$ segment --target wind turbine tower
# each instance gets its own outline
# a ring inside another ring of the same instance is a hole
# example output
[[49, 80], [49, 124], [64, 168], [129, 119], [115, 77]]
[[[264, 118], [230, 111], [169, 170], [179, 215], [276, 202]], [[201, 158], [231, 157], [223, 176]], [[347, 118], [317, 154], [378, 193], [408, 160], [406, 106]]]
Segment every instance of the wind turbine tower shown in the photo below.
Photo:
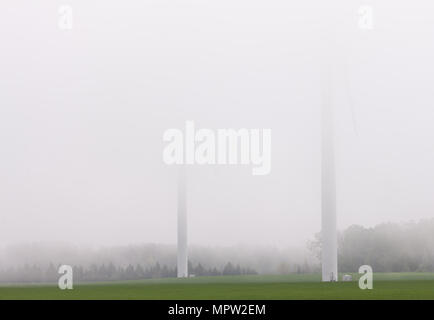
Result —
[[322, 248], [321, 252], [322, 272], [322, 282], [338, 281], [337, 248], [337, 230], [336, 207], [336, 181], [335, 158], [334, 125], [334, 106], [336, 102], [335, 92], [333, 87], [334, 77], [337, 65], [337, 56], [341, 54], [339, 47], [338, 34], [339, 20], [336, 16], [342, 6], [342, 0], [335, 0], [328, 4], [324, 11], [326, 15], [323, 38], [325, 46], [322, 53], [323, 65], [322, 89], [321, 132], [321, 232]]
[[186, 181], [185, 172], [186, 168], [183, 166], [181, 166], [178, 171], [177, 201], [177, 211], [178, 219], [177, 226], [178, 230], [177, 237], [178, 237], [177, 242], [178, 247], [177, 250], [177, 277], [180, 278], [188, 277], [188, 263], [187, 240], [187, 212], [186, 189]]
[[[324, 49], [321, 53], [323, 61], [323, 75], [322, 82], [323, 94], [322, 98], [321, 143], [321, 152], [322, 156], [321, 165], [321, 209], [322, 221], [321, 225], [322, 251], [322, 281], [338, 281], [338, 266], [336, 200], [335, 136], [334, 127], [334, 108], [338, 103], [338, 95], [346, 90], [347, 100], [345, 104], [349, 105], [352, 114], [354, 130], [357, 136], [357, 132], [348, 76], [348, 60], [349, 44], [354, 36], [352, 29], [355, 24], [353, 18], [355, 6], [350, 2], [342, 0], [330, 0], [323, 11], [326, 19], [323, 30]], [[372, 29], [372, 9], [368, 6], [361, 6], [358, 14], [366, 12], [367, 17], [359, 16], [359, 29]], [[361, 8], [368, 8], [361, 12]]]
[[322, 111], [322, 133], [321, 138], [322, 152], [321, 168], [322, 172], [321, 181], [321, 201], [322, 223], [321, 235], [322, 239], [322, 281], [338, 281], [337, 254], [337, 237], [336, 214], [336, 185], [334, 145], [333, 114], [331, 88], [331, 79], [330, 75], [324, 79], [324, 91]]

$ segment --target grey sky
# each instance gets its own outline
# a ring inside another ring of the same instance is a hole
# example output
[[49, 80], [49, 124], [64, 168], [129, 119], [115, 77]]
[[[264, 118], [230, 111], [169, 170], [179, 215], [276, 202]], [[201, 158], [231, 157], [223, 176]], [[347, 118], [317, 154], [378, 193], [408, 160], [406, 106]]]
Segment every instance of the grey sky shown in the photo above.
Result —
[[[183, 128], [185, 120], [194, 120], [199, 128], [272, 128], [272, 154], [271, 175], [253, 177], [249, 166], [190, 167], [188, 171], [189, 205], [189, 241], [196, 244], [256, 244], [289, 245], [302, 244], [320, 229], [320, 141], [321, 71], [325, 1], [249, 1], [245, 0], [193, 1], [70, 1], [74, 15], [74, 30], [64, 32], [57, 27], [59, 1], [32, 2], [5, 0], [0, 5], [0, 242], [55, 241], [97, 244], [120, 244], [138, 242], [174, 243], [176, 239], [176, 169], [162, 162], [164, 129]], [[338, 35], [345, 40], [336, 51], [337, 71], [335, 79], [339, 229], [355, 223], [368, 226], [387, 221], [403, 221], [433, 216], [434, 202], [434, 107], [433, 75], [434, 35], [433, 4], [429, 1], [373, 1], [375, 28], [371, 31], [357, 30], [357, 1], [335, 1], [336, 22], [345, 26]], [[353, 101], [358, 135], [354, 131], [347, 93]], [[341, 72], [346, 59], [348, 83]]]

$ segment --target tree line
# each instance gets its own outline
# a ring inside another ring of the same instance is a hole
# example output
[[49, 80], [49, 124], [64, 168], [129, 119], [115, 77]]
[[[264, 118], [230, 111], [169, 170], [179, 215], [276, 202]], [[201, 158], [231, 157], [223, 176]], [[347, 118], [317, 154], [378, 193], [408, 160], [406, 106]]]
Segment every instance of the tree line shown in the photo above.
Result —
[[[434, 272], [434, 219], [429, 219], [416, 222], [412, 222], [400, 224], [394, 223], [385, 223], [369, 228], [357, 225], [351, 226], [339, 233], [338, 240], [338, 266], [340, 271], [345, 272], [356, 272], [360, 266], [366, 264], [371, 266], [375, 272]], [[319, 232], [309, 244], [309, 248], [319, 259], [321, 255], [321, 235]]]
[[[87, 267], [79, 266], [73, 266], [73, 274], [74, 282], [112, 281], [121, 281], [146, 279], [176, 277], [177, 273], [176, 267], [172, 267], [158, 263], [152, 266], [147, 268], [142, 265], [138, 264], [134, 266], [130, 264], [126, 266], [116, 266], [112, 263], [99, 265], [93, 264]], [[60, 265], [56, 267], [52, 262], [46, 268], [35, 265], [25, 265], [21, 267], [15, 267], [4, 270], [0, 270], [0, 282], [55, 282], [59, 279], [58, 268]], [[228, 261], [221, 271], [215, 268], [205, 268], [201, 263], [195, 264], [189, 263], [189, 273], [193, 276], [211, 276], [256, 274], [256, 271], [250, 268], [243, 268]]]

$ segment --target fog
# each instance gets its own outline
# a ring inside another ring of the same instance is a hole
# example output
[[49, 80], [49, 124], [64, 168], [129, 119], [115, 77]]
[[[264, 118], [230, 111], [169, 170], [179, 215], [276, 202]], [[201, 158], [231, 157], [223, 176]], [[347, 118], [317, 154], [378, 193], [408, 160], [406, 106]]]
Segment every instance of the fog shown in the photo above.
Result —
[[[66, 263], [74, 268], [74, 279], [79, 282], [100, 281], [137, 280], [143, 279], [175, 277], [177, 273], [176, 252], [176, 245], [146, 244], [107, 246], [80, 246], [56, 242], [58, 243], [38, 243], [11, 245], [0, 249], [0, 283], [46, 282], [51, 283], [58, 281], [58, 267]], [[363, 265], [370, 265], [377, 272], [434, 272], [434, 219], [427, 219], [417, 222], [380, 224], [370, 228], [357, 225], [353, 225], [338, 233], [338, 263], [340, 272], [354, 273]], [[189, 247], [188, 271], [190, 276], [246, 275], [265, 274], [294, 274], [319, 273], [321, 268], [320, 261], [322, 244], [320, 232], [303, 247], [293, 247], [277, 248], [273, 246], [254, 245], [220, 246], [201, 246], [193, 245]]]
[[[303, 247], [320, 228], [320, 134], [322, 75], [326, 50], [331, 50], [336, 133], [338, 228], [342, 230], [353, 224], [369, 227], [385, 222], [401, 222], [434, 217], [434, 161], [434, 91], [432, 87], [434, 71], [434, 21], [432, 1], [320, 1], [248, 0], [118, 1], [70, 1], [74, 19], [71, 31], [58, 28], [58, 1], [3, 0], [0, 5], [0, 241], [2, 247], [28, 243], [68, 244], [89, 247], [154, 244], [176, 245], [176, 168], [162, 162], [164, 130], [171, 128], [183, 129], [187, 120], [193, 120], [199, 128], [270, 128], [272, 133], [271, 170], [269, 175], [253, 176], [249, 165], [187, 166], [188, 242], [197, 247], [267, 246], [275, 248]], [[374, 25], [372, 30], [358, 29], [358, 7], [363, 4], [373, 5]]]

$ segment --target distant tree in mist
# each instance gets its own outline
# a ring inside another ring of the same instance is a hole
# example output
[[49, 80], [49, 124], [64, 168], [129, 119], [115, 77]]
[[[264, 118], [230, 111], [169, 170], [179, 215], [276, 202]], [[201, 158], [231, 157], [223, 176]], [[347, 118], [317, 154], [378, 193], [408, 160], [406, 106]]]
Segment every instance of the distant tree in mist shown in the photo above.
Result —
[[[372, 228], [367, 228], [357, 225], [351, 226], [339, 233], [338, 242], [338, 258], [339, 270], [343, 272], [356, 272], [361, 265], [367, 264], [373, 267], [374, 271], [381, 272], [434, 272], [434, 219], [424, 220], [417, 223], [413, 222], [404, 224], [388, 223], [378, 225]], [[320, 258], [321, 254], [321, 237], [318, 233], [314, 239], [308, 243], [308, 247], [315, 256]]]

